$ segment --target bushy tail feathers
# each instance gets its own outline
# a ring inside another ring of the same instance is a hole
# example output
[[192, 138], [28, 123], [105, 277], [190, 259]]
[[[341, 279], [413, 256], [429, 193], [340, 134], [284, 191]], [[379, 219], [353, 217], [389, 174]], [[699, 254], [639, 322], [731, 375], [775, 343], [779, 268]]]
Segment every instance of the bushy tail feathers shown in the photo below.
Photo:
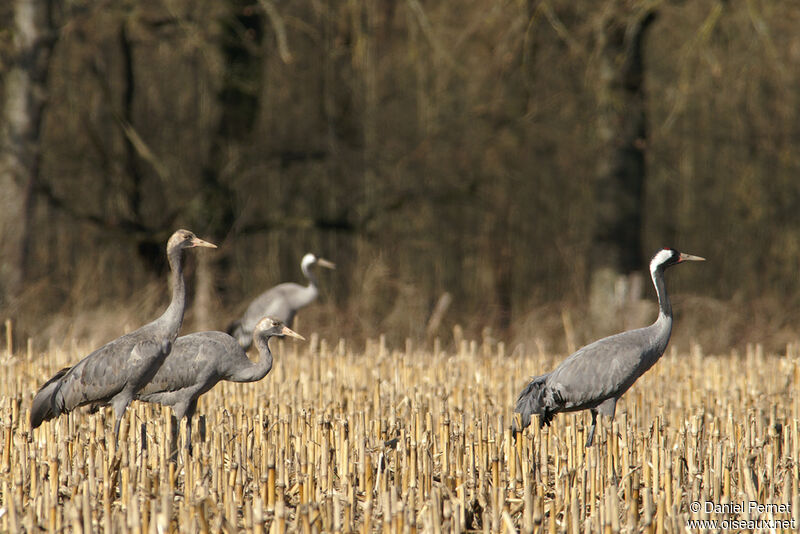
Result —
[[545, 374], [532, 379], [519, 395], [516, 402], [515, 411], [521, 415], [521, 427], [518, 427], [516, 417], [513, 422], [512, 429], [517, 433], [530, 425], [531, 414], [540, 414], [540, 427], [548, 424], [552, 418], [552, 413], [547, 412], [544, 397], [546, 384], [546, 380], [549, 375]]
[[60, 370], [41, 387], [33, 399], [30, 414], [30, 422], [32, 428], [37, 428], [42, 422], [52, 419], [62, 413], [57, 408], [54, 398], [61, 384], [61, 380], [72, 367], [67, 367]]

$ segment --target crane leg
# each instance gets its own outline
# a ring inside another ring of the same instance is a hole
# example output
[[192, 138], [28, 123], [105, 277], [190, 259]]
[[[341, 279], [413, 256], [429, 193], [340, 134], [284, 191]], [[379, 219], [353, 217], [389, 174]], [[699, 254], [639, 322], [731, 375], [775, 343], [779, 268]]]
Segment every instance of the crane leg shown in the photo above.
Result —
[[122, 417], [118, 416], [116, 418], [114, 430], [115, 440], [115, 445], [118, 445], [119, 439], [119, 432], [120, 428], [121, 418]]
[[189, 404], [185, 413], [186, 417], [186, 423], [187, 427], [186, 436], [186, 447], [188, 452], [191, 457], [193, 453], [192, 440], [192, 420], [197, 408], [197, 399], [193, 399]]
[[592, 445], [596, 427], [597, 411], [593, 409], [589, 411], [591, 411], [592, 421], [588, 437], [586, 443], [585, 447], [589, 447]]
[[125, 412], [125, 408], [118, 409], [118, 407], [114, 405], [115, 419], [114, 433], [115, 441], [115, 446], [118, 447], [119, 443], [119, 436], [120, 430], [121, 420]]
[[112, 405], [115, 415], [115, 425], [114, 429], [115, 439], [115, 445], [118, 445], [121, 420], [125, 413], [127, 408], [131, 401], [132, 397], [124, 390], [112, 399], [110, 403]]
[[192, 434], [191, 436], [192, 429], [192, 415], [188, 413], [186, 420], [186, 442], [185, 446], [189, 455], [189, 456], [193, 456], [192, 439]]

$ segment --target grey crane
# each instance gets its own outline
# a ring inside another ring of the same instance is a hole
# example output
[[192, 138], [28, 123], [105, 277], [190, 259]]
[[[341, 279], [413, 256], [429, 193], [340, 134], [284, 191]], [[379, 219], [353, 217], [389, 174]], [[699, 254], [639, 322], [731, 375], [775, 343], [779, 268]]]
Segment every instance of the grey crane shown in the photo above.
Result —
[[169, 352], [178, 335], [184, 315], [186, 291], [182, 271], [182, 251], [187, 248], [200, 247], [217, 248], [213, 244], [197, 238], [191, 231], [180, 229], [171, 236], [167, 244], [167, 254], [171, 272], [172, 298], [168, 307], [160, 317], [136, 330], [112, 341], [97, 349], [73, 366], [62, 369], [39, 389], [32, 402], [30, 420], [32, 428], [36, 428], [44, 421], [49, 420], [83, 405], [94, 403], [110, 404], [114, 408], [116, 419], [114, 430], [116, 441], [118, 437], [121, 418], [137, 391], [153, 377]]
[[309, 281], [309, 285], [305, 286], [295, 283], [283, 283], [273, 287], [263, 293], [251, 302], [241, 319], [233, 322], [227, 327], [227, 332], [238, 340], [241, 346], [246, 350], [251, 347], [253, 328], [260, 319], [265, 316], [275, 317], [291, 327], [295, 316], [298, 310], [310, 304], [318, 297], [319, 293], [316, 276], [310, 268], [315, 265], [330, 269], [335, 269], [335, 264], [308, 252], [301, 260], [301, 271]]
[[176, 341], [172, 350], [154, 376], [136, 395], [137, 400], [171, 406], [178, 422], [185, 417], [187, 426], [187, 448], [191, 455], [191, 432], [192, 418], [196, 410], [198, 398], [222, 380], [236, 382], [255, 382], [266, 376], [272, 368], [273, 358], [268, 343], [271, 337], [290, 336], [302, 340], [306, 339], [275, 318], [265, 317], [255, 325], [253, 338], [260, 356], [255, 364], [248, 358], [245, 351], [234, 338], [225, 333], [217, 331], [200, 332], [180, 337]]
[[641, 375], [645, 373], [663, 354], [670, 338], [673, 320], [671, 305], [665, 289], [664, 272], [667, 267], [686, 261], [705, 261], [701, 257], [685, 254], [668, 247], [656, 253], [650, 263], [651, 277], [657, 293], [659, 305], [659, 315], [652, 325], [603, 338], [580, 349], [566, 359], [552, 372], [533, 378], [518, 396], [515, 411], [521, 414], [523, 428], [529, 426], [531, 414], [538, 414], [540, 427], [550, 424], [555, 414], [589, 409], [593, 417], [586, 444], [588, 448], [592, 443], [596, 427], [597, 413], [613, 417], [617, 401]]

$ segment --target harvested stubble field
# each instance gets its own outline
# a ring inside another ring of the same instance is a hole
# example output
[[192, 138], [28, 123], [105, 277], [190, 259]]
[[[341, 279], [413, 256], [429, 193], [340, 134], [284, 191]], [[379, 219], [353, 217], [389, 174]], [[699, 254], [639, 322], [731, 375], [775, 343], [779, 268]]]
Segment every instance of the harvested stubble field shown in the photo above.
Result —
[[[316, 532], [456, 532], [468, 530], [542, 532], [685, 532], [687, 519], [724, 518], [800, 519], [800, 488], [797, 459], [800, 455], [800, 361], [794, 348], [781, 355], [764, 355], [757, 347], [742, 355], [705, 356], [698, 347], [689, 354], [671, 351], [622, 398], [613, 426], [603, 418], [593, 448], [583, 448], [589, 415], [559, 414], [550, 429], [539, 430], [534, 424], [516, 441], [508, 430], [514, 398], [531, 374], [550, 369], [564, 357], [517, 350], [508, 355], [502, 344], [463, 343], [459, 351], [389, 350], [379, 340], [356, 350], [341, 342], [332, 346], [313, 338], [310, 343], [274, 343], [275, 365], [262, 382], [251, 384], [222, 383], [200, 399], [194, 458], [180, 451], [172, 462], [173, 425], [167, 408], [134, 402], [123, 421], [120, 452], [113, 451], [112, 411], [89, 416], [84, 409], [45, 424], [31, 434], [27, 418], [33, 392], [53, 373], [90, 352], [86, 346], [4, 357], [0, 406], [2, 435], [2, 531], [143, 532]], [[791, 505], [791, 512], [723, 515], [690, 512], [691, 501], [780, 503]]]

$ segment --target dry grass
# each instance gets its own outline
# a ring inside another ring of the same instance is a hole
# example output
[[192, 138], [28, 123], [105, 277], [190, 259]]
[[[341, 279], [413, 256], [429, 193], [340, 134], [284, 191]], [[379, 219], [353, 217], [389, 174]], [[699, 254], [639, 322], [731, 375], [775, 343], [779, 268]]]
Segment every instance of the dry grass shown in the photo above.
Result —
[[[583, 448], [588, 415], [559, 415], [550, 429], [531, 428], [516, 442], [508, 429], [514, 397], [532, 373], [548, 370], [564, 356], [505, 351], [503, 346], [463, 342], [458, 353], [389, 350], [377, 340], [357, 350], [341, 342], [332, 346], [313, 338], [309, 344], [276, 344], [275, 368], [262, 382], [246, 385], [222, 383], [201, 399], [195, 441], [203, 431], [206, 437], [190, 458], [181, 450], [171, 462], [174, 439], [169, 412], [156, 406], [135, 402], [124, 419], [121, 452], [113, 451], [112, 412], [88, 415], [81, 410], [31, 431], [26, 420], [34, 390], [59, 367], [77, 361], [90, 347], [52, 348], [41, 354], [18, 354], [3, 360], [0, 376], [0, 478], [2, 531], [137, 532], [289, 532], [457, 532], [466, 530], [544, 532], [683, 532], [686, 520], [705, 517], [688, 511], [690, 501], [790, 503], [797, 518], [800, 502], [797, 459], [800, 455], [800, 359], [791, 346], [786, 355], [765, 355], [756, 347], [743, 355], [706, 356], [697, 347], [689, 354], [669, 353], [623, 397], [613, 426], [604, 418], [594, 448]], [[792, 514], [764, 514], [763, 518], [790, 518]]]

